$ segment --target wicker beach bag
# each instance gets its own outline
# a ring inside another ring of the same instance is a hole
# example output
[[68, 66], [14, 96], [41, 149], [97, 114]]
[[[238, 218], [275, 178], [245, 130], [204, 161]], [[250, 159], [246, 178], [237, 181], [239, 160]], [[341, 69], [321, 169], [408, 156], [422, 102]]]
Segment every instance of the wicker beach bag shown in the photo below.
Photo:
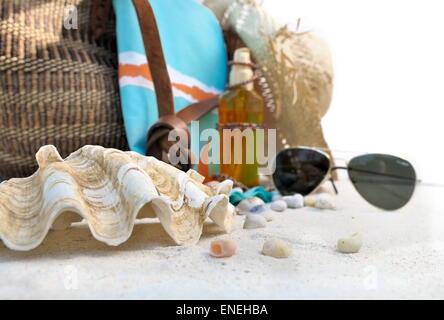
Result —
[[43, 144], [54, 144], [64, 157], [87, 143], [127, 150], [127, 144], [121, 111], [117, 75], [117, 53], [115, 39], [115, 29], [111, 1], [81, 0], [0, 0], [0, 179], [28, 176], [36, 170], [37, 166], [34, 155]]

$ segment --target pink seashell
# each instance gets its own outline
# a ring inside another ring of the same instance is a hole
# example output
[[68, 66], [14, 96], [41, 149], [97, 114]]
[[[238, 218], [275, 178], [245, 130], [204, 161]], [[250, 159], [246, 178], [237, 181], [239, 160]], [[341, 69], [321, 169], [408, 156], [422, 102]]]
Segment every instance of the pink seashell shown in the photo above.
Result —
[[210, 252], [211, 257], [220, 258], [229, 257], [233, 256], [236, 252], [236, 245], [234, 241], [230, 240], [229, 240], [219, 239], [221, 240], [216, 240], [211, 243]]

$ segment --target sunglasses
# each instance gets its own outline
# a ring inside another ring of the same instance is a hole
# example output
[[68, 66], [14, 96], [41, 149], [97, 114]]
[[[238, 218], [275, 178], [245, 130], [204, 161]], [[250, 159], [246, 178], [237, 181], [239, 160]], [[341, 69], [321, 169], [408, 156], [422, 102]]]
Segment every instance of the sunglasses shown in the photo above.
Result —
[[398, 210], [407, 204], [412, 196], [417, 182], [415, 170], [410, 162], [395, 156], [383, 154], [366, 154], [352, 158], [346, 167], [332, 167], [332, 162], [328, 154], [316, 149], [304, 147], [299, 147], [281, 150], [277, 155], [275, 161], [275, 170], [273, 174], [274, 184], [281, 194], [286, 195], [298, 193], [305, 196], [315, 191], [329, 178], [337, 194], [337, 189], [331, 176], [331, 171], [340, 169], [347, 170], [350, 179], [354, 187], [361, 196], [372, 205], [385, 210]]

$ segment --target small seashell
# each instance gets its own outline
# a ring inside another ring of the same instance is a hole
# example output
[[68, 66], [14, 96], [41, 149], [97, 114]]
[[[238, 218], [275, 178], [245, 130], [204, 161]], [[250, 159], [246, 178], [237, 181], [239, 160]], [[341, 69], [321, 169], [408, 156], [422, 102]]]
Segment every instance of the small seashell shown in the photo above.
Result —
[[308, 207], [313, 207], [313, 209], [316, 205], [316, 195], [309, 195], [304, 197], [304, 205]]
[[263, 228], [265, 227], [267, 222], [266, 218], [262, 215], [258, 214], [248, 214], [246, 217], [243, 227], [245, 229], [250, 229]]
[[266, 208], [265, 209], [265, 205], [260, 205], [256, 206], [252, 208], [251, 208], [249, 212], [255, 214], [260, 214], [264, 212], [265, 212]]
[[279, 200], [272, 202], [272, 203], [270, 207], [273, 211], [281, 212], [287, 209], [287, 202], [286, 202], [283, 200]]
[[288, 208], [300, 208], [304, 207], [304, 198], [302, 195], [298, 194], [295, 194], [290, 196], [285, 196], [281, 199], [284, 200], [287, 204]]
[[259, 205], [263, 205], [265, 204], [263, 200], [257, 197], [251, 197], [241, 201], [236, 207], [239, 212], [248, 212], [254, 207]]
[[210, 254], [212, 257], [219, 258], [231, 257], [231, 256], [235, 255], [237, 246], [236, 245], [234, 241], [227, 239], [220, 239], [211, 242], [210, 250]]
[[276, 194], [272, 196], [272, 200], [273, 202], [279, 200], [283, 199], [282, 198], [282, 195], [278, 194]]
[[339, 252], [346, 253], [355, 253], [359, 252], [360, 248], [361, 248], [363, 243], [362, 236], [360, 233], [356, 233], [347, 238], [342, 238], [338, 240], [337, 248]]
[[287, 258], [289, 257], [291, 253], [291, 249], [287, 244], [287, 243], [280, 239], [275, 238], [271, 238], [267, 240], [266, 240], [263, 246], [262, 253], [263, 255], [270, 256], [276, 258]]
[[324, 193], [322, 194], [317, 195], [315, 203], [315, 207], [319, 209], [333, 210], [337, 209], [336, 208], [334, 204], [334, 201], [331, 195]]

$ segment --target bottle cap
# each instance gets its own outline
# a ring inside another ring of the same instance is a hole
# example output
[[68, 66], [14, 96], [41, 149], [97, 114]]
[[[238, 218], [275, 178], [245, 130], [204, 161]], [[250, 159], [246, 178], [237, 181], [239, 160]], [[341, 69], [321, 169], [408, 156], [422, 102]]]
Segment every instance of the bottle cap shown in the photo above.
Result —
[[251, 62], [250, 50], [248, 48], [244, 47], [236, 50], [234, 54], [234, 62], [248, 63], [252, 63]]
[[[245, 65], [238, 65], [234, 64], [231, 69], [229, 82], [230, 86], [234, 86], [249, 80], [253, 78], [254, 74], [251, 66]], [[234, 62], [247, 63], [251, 63], [251, 58], [250, 51], [247, 47], [243, 47], [236, 50], [234, 54]], [[252, 82], [245, 85], [246, 90], [253, 90], [254, 86]]]

